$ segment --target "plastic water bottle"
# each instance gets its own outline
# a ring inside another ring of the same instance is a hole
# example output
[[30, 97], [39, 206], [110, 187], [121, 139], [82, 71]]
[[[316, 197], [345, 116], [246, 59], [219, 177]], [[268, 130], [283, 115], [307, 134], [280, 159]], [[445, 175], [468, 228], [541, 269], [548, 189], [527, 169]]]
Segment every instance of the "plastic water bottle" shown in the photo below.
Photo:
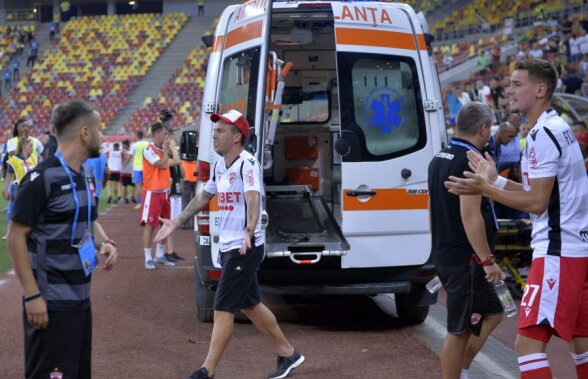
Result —
[[505, 316], [509, 318], [514, 317], [518, 315], [518, 309], [505, 282], [501, 280], [495, 285], [495, 289], [498, 297], [503, 307]]
[[440, 280], [438, 276], [435, 276], [433, 279], [426, 284], [426, 289], [432, 294], [436, 293], [441, 287], [442, 285]]

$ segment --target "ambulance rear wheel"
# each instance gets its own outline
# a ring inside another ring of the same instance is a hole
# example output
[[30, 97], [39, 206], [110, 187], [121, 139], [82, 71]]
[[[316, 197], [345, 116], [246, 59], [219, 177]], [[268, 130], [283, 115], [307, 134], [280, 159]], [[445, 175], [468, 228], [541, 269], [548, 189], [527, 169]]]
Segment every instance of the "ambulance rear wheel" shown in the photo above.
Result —
[[425, 321], [428, 314], [431, 302], [425, 301], [427, 296], [429, 295], [424, 285], [420, 285], [416, 284], [411, 286], [411, 292], [395, 294], [395, 303], [398, 316], [402, 322], [409, 325], [419, 324]]
[[399, 319], [405, 324], [411, 325], [423, 323], [426, 318], [428, 314], [430, 305], [424, 306], [398, 305], [398, 300], [396, 303], [396, 307]]
[[199, 270], [195, 267], [194, 283], [195, 297], [197, 316], [198, 321], [203, 322], [212, 322], [214, 314], [214, 300], [215, 292], [202, 284], [200, 277]]

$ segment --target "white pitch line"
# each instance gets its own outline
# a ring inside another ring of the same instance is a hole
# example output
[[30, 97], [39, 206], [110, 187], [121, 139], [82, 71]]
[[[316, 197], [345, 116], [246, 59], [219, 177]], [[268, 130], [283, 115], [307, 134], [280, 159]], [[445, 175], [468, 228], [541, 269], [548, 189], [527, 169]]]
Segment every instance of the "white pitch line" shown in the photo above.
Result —
[[7, 272], [7, 275], [11, 275], [14, 276], [15, 275], [15, 271], [13, 270], [9, 270], [11, 271]]
[[0, 286], [1, 286], [6, 283], [8, 282], [5, 280], [0, 280]]

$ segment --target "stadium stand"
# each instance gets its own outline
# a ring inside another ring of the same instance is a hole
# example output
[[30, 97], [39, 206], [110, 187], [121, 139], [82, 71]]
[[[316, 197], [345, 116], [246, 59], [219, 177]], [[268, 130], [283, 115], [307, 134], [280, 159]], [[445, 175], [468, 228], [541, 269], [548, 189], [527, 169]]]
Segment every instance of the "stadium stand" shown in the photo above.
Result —
[[[149, 127], [158, 117], [161, 109], [173, 110], [175, 113], [173, 124], [177, 127], [194, 122], [199, 122], [200, 118], [200, 104], [204, 87], [205, 73], [208, 56], [208, 52], [205, 46], [201, 45], [200, 47], [191, 51], [184, 61], [184, 65], [174, 73], [170, 79], [161, 90], [158, 96], [154, 98], [148, 97], [144, 100], [144, 105], [135, 111], [128, 121], [125, 123], [123, 129], [128, 133], [140, 130], [149, 133]], [[212, 33], [212, 28], [207, 33]], [[217, 20], [213, 23], [216, 24]]]
[[443, 40], [449, 38], [464, 38], [474, 33], [485, 32], [495, 32], [503, 26], [505, 19], [512, 18], [515, 22], [516, 27], [528, 26], [538, 19], [546, 19], [563, 11], [570, 12], [580, 10], [583, 0], [572, 0], [564, 2], [557, 0], [517, 0], [513, 1], [505, 0], [488, 1], [484, 0], [477, 0], [464, 7], [460, 7], [435, 25], [432, 30], [436, 35], [436, 40]]
[[53, 105], [73, 97], [86, 98], [95, 102], [101, 111], [104, 129], [124, 105], [129, 92], [146, 73], [154, 62], [186, 22], [188, 16], [184, 13], [142, 14], [118, 16], [81, 17], [69, 21], [61, 31], [61, 39], [55, 47], [47, 51], [45, 55], [11, 92], [8, 98], [0, 99], [0, 124], [9, 129], [16, 119], [27, 116], [32, 122], [33, 134], [39, 134], [47, 128]]

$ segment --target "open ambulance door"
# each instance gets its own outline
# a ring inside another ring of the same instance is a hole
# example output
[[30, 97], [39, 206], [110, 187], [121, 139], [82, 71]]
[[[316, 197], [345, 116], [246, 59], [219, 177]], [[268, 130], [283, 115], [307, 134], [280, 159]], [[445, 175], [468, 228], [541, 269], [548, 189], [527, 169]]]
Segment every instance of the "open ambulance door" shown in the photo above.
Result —
[[415, 14], [410, 7], [390, 3], [332, 2], [335, 24], [337, 65], [341, 119], [341, 133], [335, 149], [342, 156], [341, 173], [342, 230], [351, 247], [351, 252], [342, 258], [342, 268], [405, 266], [420, 265], [427, 261], [430, 254], [430, 241], [428, 216], [427, 168], [434, 152], [429, 137], [430, 127], [423, 101], [427, 98], [423, 62], [428, 56], [424, 38], [419, 25], [413, 25]]
[[[264, 116], [266, 71], [268, 58], [268, 38], [271, 15], [271, 0], [250, 0], [237, 7], [230, 17], [224, 35], [215, 42], [215, 49], [220, 49], [220, 72], [216, 97], [216, 111], [222, 113], [234, 108], [244, 114], [248, 121], [251, 129], [248, 141], [253, 154], [260, 158], [259, 143], [263, 129]], [[255, 136], [252, 135], [255, 130]]]
[[[212, 65], [207, 68], [218, 72], [217, 84], [214, 96], [214, 103], [204, 106], [207, 113], [217, 112], [222, 113], [235, 109], [243, 113], [249, 122], [250, 128], [249, 136], [246, 142], [246, 148], [260, 160], [261, 149], [259, 147], [262, 137], [264, 117], [266, 69], [267, 65], [269, 24], [271, 17], [271, 0], [252, 0], [237, 6], [231, 6], [232, 12], [223, 13], [219, 22], [213, 47], [211, 58], [215, 58]], [[219, 228], [220, 224], [217, 201], [213, 199], [210, 203], [210, 235], [214, 237], [219, 235]], [[212, 262], [217, 267], [221, 267], [217, 262], [218, 249], [216, 239], [212, 238], [210, 242]], [[210, 162], [221, 159], [211, 150]], [[210, 130], [210, 146], [213, 146], [212, 139], [212, 126], [201, 130]], [[209, 76], [216, 73], [207, 72], [207, 84]], [[206, 122], [211, 123], [208, 118]]]

